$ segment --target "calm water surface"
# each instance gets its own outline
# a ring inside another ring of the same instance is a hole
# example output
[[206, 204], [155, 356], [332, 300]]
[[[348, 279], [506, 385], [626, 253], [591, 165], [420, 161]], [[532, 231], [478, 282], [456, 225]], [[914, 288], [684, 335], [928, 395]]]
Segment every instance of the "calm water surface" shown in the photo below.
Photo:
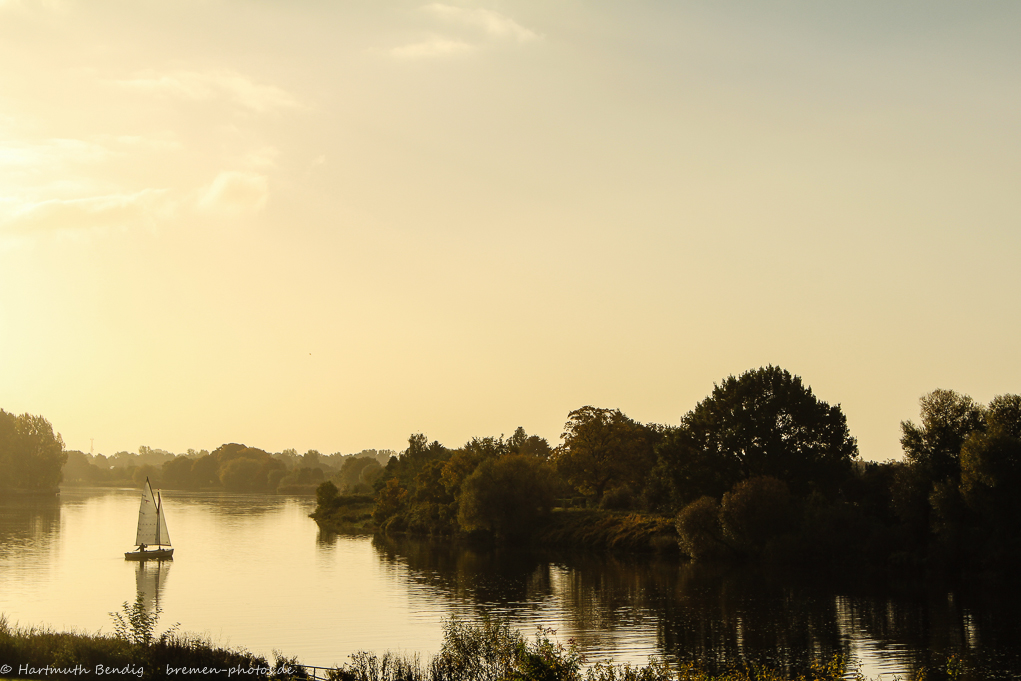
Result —
[[651, 654], [673, 660], [703, 659], [725, 664], [754, 661], [798, 668], [816, 656], [850, 655], [869, 677], [895, 678], [956, 653], [980, 669], [970, 678], [1016, 678], [1021, 670], [1016, 619], [1018, 598], [1002, 593], [976, 595], [945, 591], [890, 595], [863, 594], [778, 582], [752, 572], [708, 570], [655, 559], [456, 548], [437, 543], [323, 535], [307, 516], [314, 504], [312, 498], [167, 492], [162, 496], [176, 559], [162, 564], [125, 562], [123, 552], [131, 549], [140, 491], [66, 488], [58, 499], [19, 498], [0, 502], [0, 611], [13, 623], [90, 631], [112, 631], [110, 613], [140, 594], [163, 609], [160, 630], [180, 621], [182, 630], [207, 635], [215, 642], [269, 655], [274, 648], [307, 664], [326, 666], [344, 662], [352, 651], [397, 649], [432, 654], [440, 648], [443, 620], [450, 616], [501, 615], [528, 635], [539, 625], [555, 628], [559, 639], [573, 638], [589, 658], [645, 663]]

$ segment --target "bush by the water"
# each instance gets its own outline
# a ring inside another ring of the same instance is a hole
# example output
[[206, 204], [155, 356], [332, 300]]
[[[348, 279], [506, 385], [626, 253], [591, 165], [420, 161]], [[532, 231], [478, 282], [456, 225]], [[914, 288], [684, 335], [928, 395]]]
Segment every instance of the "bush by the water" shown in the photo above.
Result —
[[[540, 627], [534, 637], [530, 639], [511, 629], [507, 623], [485, 618], [473, 624], [453, 618], [444, 623], [444, 640], [441, 651], [424, 663], [419, 656], [387, 652], [380, 654], [362, 652], [352, 655], [352, 661], [328, 673], [330, 681], [838, 681], [848, 678], [848, 665], [842, 656], [815, 662], [804, 672], [793, 675], [758, 665], [749, 665], [721, 672], [709, 672], [695, 663], [677, 666], [652, 658], [647, 665], [616, 664], [606, 661], [586, 666], [586, 660], [572, 639], [565, 644], [558, 641], [553, 630]], [[959, 661], [952, 657], [944, 670], [935, 670], [934, 678], [957, 678], [962, 670]], [[926, 670], [921, 670], [912, 678], [916, 681], [930, 678]], [[851, 670], [855, 681], [867, 681], [861, 673]]]

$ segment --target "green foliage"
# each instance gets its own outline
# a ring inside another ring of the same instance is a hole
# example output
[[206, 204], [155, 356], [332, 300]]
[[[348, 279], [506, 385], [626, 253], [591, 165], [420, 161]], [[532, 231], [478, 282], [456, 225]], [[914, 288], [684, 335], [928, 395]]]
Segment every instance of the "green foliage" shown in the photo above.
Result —
[[[267, 661], [246, 651], [214, 647], [208, 641], [192, 636], [183, 636], [169, 631], [158, 637], [154, 635], [155, 621], [149, 622], [135, 616], [135, 606], [125, 603], [122, 616], [125, 620], [124, 636], [109, 636], [71, 632], [55, 632], [47, 629], [10, 627], [4, 617], [0, 615], [0, 661], [15, 668], [22, 664], [38, 667], [73, 668], [78, 664], [87, 669], [94, 669], [96, 665], [121, 669], [129, 666], [132, 670], [131, 678], [165, 678], [166, 666], [222, 669], [224, 673], [203, 675], [203, 678], [229, 678], [228, 668], [242, 669], [267, 668]], [[132, 626], [132, 616], [139, 622]], [[78, 678], [73, 673], [64, 678]]]
[[338, 495], [339, 490], [333, 482], [329, 481], [325, 481], [316, 489], [317, 507], [329, 507]]
[[535, 522], [549, 514], [553, 500], [553, 491], [549, 481], [551, 472], [545, 464], [537, 458], [521, 454], [510, 454], [494, 459], [485, 459], [462, 484], [457, 518], [461, 528], [467, 531], [486, 530], [503, 537], [516, 537], [528, 532], [533, 528]]
[[507, 439], [506, 446], [509, 453], [530, 455], [545, 461], [551, 457], [553, 450], [545, 439], [536, 435], [528, 436], [524, 428], [519, 426], [515, 430], [511, 437]]
[[[551, 629], [539, 627], [535, 637], [529, 640], [503, 622], [483, 618], [475, 624], [452, 619], [444, 623], [444, 642], [440, 653], [424, 664], [415, 656], [402, 656], [389, 652], [379, 655], [363, 652], [352, 655], [352, 662], [330, 672], [328, 678], [337, 681], [840, 681], [847, 678], [847, 664], [841, 656], [815, 662], [803, 675], [791, 676], [762, 666], [750, 665], [720, 673], [710, 673], [694, 663], [675, 668], [661, 660], [651, 659], [647, 666], [639, 666], [601, 661], [583, 670], [584, 658], [574, 642], [560, 643]], [[855, 679], [864, 681], [860, 674]]]
[[949, 478], [957, 482], [960, 472], [960, 452], [963, 444], [973, 432], [984, 429], [985, 421], [981, 406], [968, 396], [959, 394], [951, 390], [937, 389], [921, 398], [921, 426], [916, 426], [912, 421], [901, 422], [902, 434], [901, 443], [908, 461], [935, 482]]
[[751, 553], [760, 552], [768, 541], [782, 534], [796, 530], [796, 511], [786, 484], [776, 478], [768, 476], [760, 476], [739, 482], [731, 491], [724, 495], [720, 509], [720, 518], [725, 534], [738, 546]]
[[351, 456], [344, 460], [338, 472], [333, 478], [339, 490], [346, 493], [361, 492], [369, 492], [373, 483], [382, 473], [383, 469], [375, 459], [365, 456]]
[[557, 471], [580, 491], [600, 501], [607, 490], [616, 486], [629, 485], [640, 490], [656, 462], [655, 447], [661, 436], [657, 430], [634, 421], [626, 416], [618, 409], [606, 409], [587, 406], [570, 412], [562, 437], [564, 442], [554, 453]]
[[180, 625], [176, 624], [168, 630], [156, 637], [155, 632], [162, 610], [157, 603], [151, 612], [146, 607], [143, 594], [139, 593], [134, 603], [129, 604], [126, 600], [122, 605], [122, 612], [110, 612], [109, 614], [113, 620], [115, 637], [136, 646], [147, 647], [158, 641], [164, 643], [171, 637]]
[[704, 561], [719, 558], [733, 551], [724, 538], [722, 524], [720, 520], [720, 508], [716, 498], [704, 496], [684, 507], [676, 518], [676, 528], [682, 550], [694, 561]]
[[192, 472], [196, 461], [188, 457], [183, 456], [172, 459], [163, 465], [162, 476], [162, 483], [166, 488], [175, 489], [186, 489], [192, 486]]
[[408, 496], [407, 490], [401, 486], [398, 478], [390, 478], [376, 497], [376, 504], [372, 519], [381, 527], [385, 527], [388, 522], [396, 518], [405, 507], [405, 503]]
[[232, 492], [247, 492], [256, 491], [265, 486], [258, 477], [262, 467], [259, 461], [254, 459], [239, 457], [226, 462], [219, 470], [218, 477], [225, 490]]
[[60, 434], [54, 434], [52, 426], [44, 417], [29, 414], [15, 415], [0, 409], [0, 493], [5, 488], [36, 491], [54, 491], [61, 480], [61, 470], [68, 458]]
[[[402, 531], [420, 534], [449, 535], [465, 532], [484, 532], [507, 536], [515, 535], [522, 523], [548, 514], [553, 499], [552, 470], [543, 462], [550, 449], [544, 439], [527, 435], [521, 427], [509, 441], [501, 438], [474, 438], [459, 449], [451, 451], [437, 442], [428, 443], [424, 434], [410, 436], [408, 448], [398, 457], [391, 458], [375, 485], [377, 492], [373, 518], [380, 529], [387, 532]], [[352, 471], [362, 464], [344, 463]]]
[[375, 498], [371, 495], [337, 495], [337, 488], [332, 482], [326, 481], [317, 488], [317, 505], [311, 516], [323, 530], [348, 534], [359, 534], [375, 531], [375, 526], [372, 517], [375, 506]]
[[678, 539], [674, 524], [669, 518], [656, 515], [588, 510], [556, 510], [536, 531], [535, 540], [538, 544], [551, 547], [573, 547], [633, 552], [677, 552]]
[[[317, 488], [325, 479], [324, 469], [317, 466], [313, 468], [305, 467], [296, 467], [285, 474], [283, 470], [271, 470], [268, 477], [270, 484], [276, 492], [286, 494], [304, 494]], [[279, 479], [274, 474], [279, 473]]]
[[600, 508], [608, 510], [631, 510], [634, 506], [634, 496], [630, 488], [626, 485], [613, 488], [604, 494], [599, 504]]
[[704, 495], [717, 497], [740, 480], [758, 476], [772, 476], [784, 481], [798, 497], [817, 488], [832, 494], [851, 473], [851, 463], [858, 455], [856, 440], [850, 435], [841, 408], [819, 400], [799, 378], [778, 367], [769, 366], [746, 372], [739, 377], [731, 376], [715, 387], [712, 393], [683, 418], [680, 428], [670, 432], [658, 453], [675, 487], [678, 503], [682, 505]]

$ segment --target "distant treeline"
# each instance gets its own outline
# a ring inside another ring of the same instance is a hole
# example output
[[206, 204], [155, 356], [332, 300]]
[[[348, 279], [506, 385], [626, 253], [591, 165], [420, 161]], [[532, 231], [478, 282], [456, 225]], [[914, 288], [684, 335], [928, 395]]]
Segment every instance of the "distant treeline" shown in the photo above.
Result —
[[[904, 462], [863, 463], [841, 409], [818, 399], [800, 378], [772, 365], [725, 379], [675, 426], [638, 423], [617, 410], [587, 406], [570, 413], [558, 448], [520, 428], [510, 437], [476, 438], [453, 450], [416, 433], [399, 457], [392, 458], [373, 484], [372, 520], [380, 531], [440, 535], [476, 535], [503, 539], [588, 544], [593, 526], [611, 521], [588, 516], [572, 522], [580, 507], [603, 511], [622, 533], [670, 517], [682, 550], [693, 560], [767, 561], [785, 566], [910, 576], [923, 572], [1010, 571], [1021, 559], [1021, 407], [1021, 395], [1002, 395], [983, 405], [950, 390], [937, 390], [921, 398], [921, 424], [902, 422]], [[320, 486], [315, 517], [326, 528], [358, 520], [354, 495], [366, 488], [333, 480]], [[612, 544], [612, 531], [606, 530], [598, 541]]]
[[242, 444], [231, 443], [220, 446], [212, 452], [191, 450], [182, 455], [142, 446], [137, 454], [119, 452], [113, 456], [91, 455], [78, 451], [67, 452], [67, 462], [63, 470], [63, 483], [75, 485], [139, 485], [148, 477], [154, 486], [170, 489], [192, 490], [221, 489], [234, 492], [311, 493], [325, 480], [334, 477], [345, 482], [351, 482], [341, 474], [355, 467], [360, 471], [382, 471], [382, 465], [395, 453], [389, 450], [364, 450], [356, 454], [345, 455], [337, 453], [325, 457], [313, 449], [300, 456], [293, 448], [274, 454]]

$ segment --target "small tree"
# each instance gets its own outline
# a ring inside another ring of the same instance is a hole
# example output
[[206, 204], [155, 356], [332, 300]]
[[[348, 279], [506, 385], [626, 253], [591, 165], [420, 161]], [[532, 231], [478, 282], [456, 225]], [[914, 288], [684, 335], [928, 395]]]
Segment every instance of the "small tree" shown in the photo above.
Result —
[[329, 481], [325, 481], [317, 487], [316, 491], [317, 503], [318, 508], [322, 509], [326, 509], [330, 507], [339, 494], [339, 490], [333, 482]]
[[170, 638], [181, 624], [177, 623], [157, 638], [154, 633], [163, 609], [156, 603], [151, 613], [146, 607], [143, 594], [139, 593], [136, 598], [135, 602], [130, 604], [126, 600], [122, 605], [122, 612], [113, 612], [107, 613], [113, 618], [115, 637], [137, 646], [147, 647], [156, 641], [163, 642]]
[[734, 542], [748, 550], [756, 551], [761, 549], [769, 539], [794, 529], [795, 516], [793, 503], [786, 484], [774, 477], [760, 476], [740, 482], [723, 497], [720, 516], [724, 531]]
[[720, 508], [716, 498], [705, 496], [685, 506], [678, 515], [675, 522], [681, 548], [693, 561], [701, 561], [719, 557], [731, 548], [725, 542], [720, 521]]

